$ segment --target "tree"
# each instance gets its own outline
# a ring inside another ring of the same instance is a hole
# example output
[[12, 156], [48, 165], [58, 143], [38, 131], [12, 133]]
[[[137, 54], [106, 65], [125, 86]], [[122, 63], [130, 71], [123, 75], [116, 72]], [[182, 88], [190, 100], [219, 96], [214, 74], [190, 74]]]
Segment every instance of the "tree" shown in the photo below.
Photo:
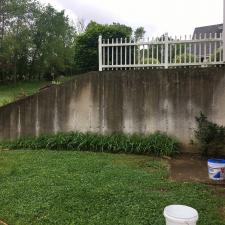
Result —
[[32, 55], [31, 68], [30, 68], [33, 73], [38, 74], [39, 78], [45, 77], [52, 78], [58, 73], [64, 71], [68, 69], [68, 67], [72, 67], [73, 61], [75, 34], [75, 29], [71, 26], [70, 26], [68, 17], [66, 17], [64, 11], [58, 12], [52, 7], [49, 5], [45, 7], [42, 13], [37, 21], [34, 32], [33, 39]]
[[6, 19], [7, 6], [8, 4], [7, 5], [8, 1], [6, 0], [1, 0], [0, 3], [0, 49], [2, 46], [2, 44], [5, 31]]
[[0, 5], [1, 9], [0, 14], [1, 35], [0, 36], [0, 81], [9, 80], [33, 79], [47, 77], [51, 77], [61, 73], [67, 73], [73, 68], [74, 56], [74, 43], [76, 34], [75, 29], [71, 24], [68, 18], [63, 11], [59, 12], [49, 5], [45, 6], [41, 5], [37, 0], [3, 0]]
[[146, 32], [144, 28], [145, 27], [138, 27], [134, 32], [134, 36], [136, 40], [138, 40], [143, 39]]
[[85, 32], [86, 26], [85, 19], [83, 18], [78, 18], [76, 24], [76, 26], [78, 34], [80, 34], [84, 32]]
[[98, 68], [98, 39], [99, 35], [102, 35], [103, 39], [110, 39], [110, 41], [113, 37], [114, 39], [119, 38], [128, 38], [131, 36], [132, 32], [132, 28], [129, 27], [118, 23], [114, 23], [110, 25], [105, 25], [99, 24], [93, 21], [91, 21], [87, 26], [85, 32], [77, 36], [76, 40], [75, 49], [75, 69], [77, 73], [82, 72], [93, 70], [97, 70]]
[[30, 42], [28, 37], [28, 33], [31, 33], [32, 22], [33, 18], [33, 10], [38, 3], [33, 0], [4, 0], [1, 4], [1, 23], [2, 27], [1, 36], [1, 59], [0, 57], [1, 63], [1, 80], [7, 79], [11, 79], [16, 80], [18, 75], [18, 68], [22, 68], [27, 63], [21, 63], [22, 66], [18, 66], [18, 64], [26, 53], [26, 49], [30, 48], [28, 46]]

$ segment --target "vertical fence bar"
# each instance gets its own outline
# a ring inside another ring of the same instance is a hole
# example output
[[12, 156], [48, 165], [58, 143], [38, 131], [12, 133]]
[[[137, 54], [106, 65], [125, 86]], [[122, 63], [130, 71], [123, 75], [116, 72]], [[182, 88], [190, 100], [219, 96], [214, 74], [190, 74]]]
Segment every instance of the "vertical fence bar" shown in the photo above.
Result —
[[136, 65], [136, 39], [134, 37], [134, 63], [132, 64]]
[[138, 65], [140, 65], [140, 44], [138, 44], [137, 48], [138, 46]]
[[[217, 49], [217, 43], [215, 40], [214, 45], [214, 62], [218, 61], [217, 60], [217, 55], [216, 57]], [[214, 35], [214, 39], [216, 40], [217, 36], [216, 32]]]
[[[113, 47], [114, 43], [114, 39], [112, 37], [112, 59], [111, 60], [112, 64], [111, 62], [112, 66], [114, 65], [114, 45]], [[113, 67], [112, 68], [113, 71]]]
[[158, 47], [159, 47], [158, 43], [158, 39], [156, 39], [157, 41], [156, 48], [157, 46], [156, 52], [157, 62], [160, 62], [159, 57], [159, 51]]
[[[127, 38], [125, 38], [125, 46], [124, 44], [125, 52], [125, 57], [124, 55], [125, 59], [125, 67], [127, 64], [127, 45], [126, 47], [127, 42]], [[126, 66], [125, 69], [126, 71]]]
[[[184, 62], [186, 65], [187, 61], [187, 46], [186, 41], [184, 45], [185, 46], [184, 49]], [[187, 36], [185, 34], [185, 41], [187, 40]]]
[[165, 50], [165, 46], [164, 41], [166, 39], [164, 39], [162, 44], [160, 44], [160, 48], [161, 60], [160, 58], [161, 64], [164, 64], [165, 57], [164, 59], [163, 56], [165, 54], [163, 54]]
[[[153, 45], [154, 38], [152, 38], [152, 45], [151, 46], [152, 52], [151, 56], [152, 54], [152, 59], [151, 64], [153, 64], [154, 54], [154, 43]], [[157, 63], [157, 62], [156, 61], [156, 63]]]
[[168, 67], [168, 59], [169, 47], [168, 49], [169, 45], [168, 34], [167, 32], [165, 35], [165, 51], [164, 55], [165, 59], [164, 60], [165, 64], [164, 68], [165, 67], [166, 70]]
[[[191, 42], [189, 44], [188, 56], [189, 58], [189, 63], [192, 63], [192, 46]], [[191, 41], [192, 37], [191, 39], [191, 34], [190, 36], [190, 41]]]
[[[143, 57], [142, 61], [143, 60], [142, 64], [145, 64], [145, 45], [143, 43], [143, 51], [142, 49], [143, 53], [142, 51], [142, 59]], [[143, 39], [143, 41], [144, 41], [144, 40]]]
[[120, 41], [121, 45], [120, 50], [120, 65], [122, 65], [123, 64], [122, 59], [122, 52], [123, 54], [122, 45], [123, 41], [121, 37]]
[[[196, 56], [197, 52], [197, 44], [195, 41], [194, 46], [194, 63], [198, 62], [197, 61], [197, 54]], [[194, 36], [194, 40], [196, 41], [196, 33]]]
[[107, 68], [109, 71], [109, 39], [107, 39], [107, 45], [108, 43], [107, 50], [107, 62], [108, 68]]
[[131, 36], [129, 42], [130, 43], [129, 50], [129, 65], [131, 65], [131, 48], [132, 50], [131, 45]]
[[209, 36], [210, 41], [209, 44], [209, 61], [211, 64], [212, 58], [212, 46], [211, 42], [212, 38], [212, 33], [210, 33]]
[[[204, 41], [204, 62], [208, 61], [207, 60], [206, 57], [206, 53], [207, 43], [208, 42]], [[206, 32], [204, 35], [204, 40], [206, 40]]]
[[150, 56], [149, 54], [150, 46], [149, 37], [147, 40], [148, 43], [147, 48], [147, 64], [149, 64], [149, 60]]
[[163, 40], [163, 42], [160, 46], [160, 50], [161, 60], [160, 58], [161, 64], [163, 64], [164, 69], [165, 67], [165, 43]]
[[177, 58], [176, 60], [177, 56], [177, 37], [175, 35], [175, 39], [176, 43], [174, 44], [175, 46], [174, 45], [175, 50], [173, 51], [175, 51], [174, 58], [174, 63], [177, 63]]
[[99, 71], [102, 71], [102, 37], [100, 34], [98, 42], [99, 47], [98, 51], [99, 49]]
[[[201, 58], [202, 50], [201, 46], [202, 48], [202, 42], [199, 42], [199, 63], [201, 63]], [[201, 40], [201, 32], [199, 35], [199, 40]]]
[[[182, 60], [181, 62], [182, 54], [182, 44], [180, 43], [179, 46], [179, 62], [181, 65]], [[181, 43], [181, 38], [182, 39], [180, 35], [180, 40]]]
[[118, 64], [119, 66], [118, 61], [118, 38], [116, 38], [116, 71], [117, 69]]
[[223, 46], [222, 44], [223, 48], [222, 46], [223, 50], [223, 62], [225, 62], [225, 0], [223, 0]]
[[[103, 47], [102, 49], [103, 53], [103, 65], [105, 66], [106, 65], [105, 58], [105, 49], [107, 48]], [[105, 39], [104, 40], [103, 38], [102, 43], [105, 44]], [[104, 69], [103, 68], [103, 70], [104, 70]]]
[[[222, 62], [223, 60], [223, 56], [222, 52], [223, 48], [223, 41], [218, 42], [220, 43], [219, 47], [220, 45], [219, 49], [219, 53], [220, 57], [219, 55], [219, 61]], [[222, 34], [220, 34], [220, 40], [222, 40]]]

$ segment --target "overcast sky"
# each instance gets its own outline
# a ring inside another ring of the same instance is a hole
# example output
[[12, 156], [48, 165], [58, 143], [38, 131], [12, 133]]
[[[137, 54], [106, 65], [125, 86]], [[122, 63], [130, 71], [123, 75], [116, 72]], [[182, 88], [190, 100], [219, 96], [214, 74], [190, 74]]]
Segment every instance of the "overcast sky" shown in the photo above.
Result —
[[79, 17], [85, 19], [86, 22], [93, 20], [100, 23], [106, 23], [119, 22], [130, 26], [134, 29], [139, 26], [143, 26], [147, 32], [147, 36], [156, 36], [166, 32], [170, 35], [187, 35], [192, 34], [195, 27], [222, 23], [223, 19], [223, 0], [39, 0], [44, 3], [49, 3], [59, 10], [65, 9], [70, 18], [74, 20]]

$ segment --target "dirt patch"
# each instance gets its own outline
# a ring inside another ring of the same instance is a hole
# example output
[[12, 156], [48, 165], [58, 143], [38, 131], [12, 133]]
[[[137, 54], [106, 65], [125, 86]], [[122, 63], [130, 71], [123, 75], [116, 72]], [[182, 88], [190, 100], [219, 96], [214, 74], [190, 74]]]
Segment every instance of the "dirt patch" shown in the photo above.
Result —
[[194, 155], [184, 154], [186, 155], [181, 155], [175, 158], [168, 160], [170, 165], [170, 177], [172, 180], [179, 181], [188, 181], [204, 183], [210, 185], [221, 187], [223, 187], [225, 191], [225, 181], [211, 181], [208, 177], [207, 159], [203, 159], [199, 156], [198, 155]]
[[0, 224], [3, 225], [8, 225], [6, 223], [0, 220]]

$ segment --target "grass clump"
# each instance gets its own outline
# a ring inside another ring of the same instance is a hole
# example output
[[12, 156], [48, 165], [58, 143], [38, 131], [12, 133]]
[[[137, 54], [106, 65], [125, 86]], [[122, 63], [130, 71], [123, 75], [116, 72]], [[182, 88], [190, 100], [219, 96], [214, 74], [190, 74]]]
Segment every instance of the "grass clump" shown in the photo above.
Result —
[[148, 154], [160, 156], [171, 156], [179, 152], [179, 144], [177, 140], [163, 133], [156, 133], [148, 135], [127, 135], [118, 133], [105, 135], [94, 133], [89, 133], [71, 132], [69, 133], [60, 133], [52, 135], [43, 135], [39, 137], [35, 138], [30, 137], [24, 138], [19, 139], [15, 141], [1, 143], [2, 148], [17, 149], [39, 149], [62, 150], [91, 151], [96, 152], [126, 153], [141, 154]]

